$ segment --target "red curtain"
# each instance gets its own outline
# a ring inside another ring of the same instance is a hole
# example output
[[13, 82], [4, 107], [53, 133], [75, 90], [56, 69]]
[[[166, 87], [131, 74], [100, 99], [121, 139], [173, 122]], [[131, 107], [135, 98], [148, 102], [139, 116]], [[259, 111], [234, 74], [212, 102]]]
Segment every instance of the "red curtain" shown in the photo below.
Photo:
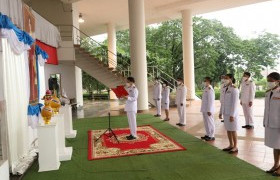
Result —
[[38, 40], [36, 40], [36, 44], [43, 50], [46, 51], [47, 55], [48, 53], [49, 58], [48, 58], [46, 63], [49, 64], [58, 65], [58, 61], [57, 50], [56, 48], [46, 44]]

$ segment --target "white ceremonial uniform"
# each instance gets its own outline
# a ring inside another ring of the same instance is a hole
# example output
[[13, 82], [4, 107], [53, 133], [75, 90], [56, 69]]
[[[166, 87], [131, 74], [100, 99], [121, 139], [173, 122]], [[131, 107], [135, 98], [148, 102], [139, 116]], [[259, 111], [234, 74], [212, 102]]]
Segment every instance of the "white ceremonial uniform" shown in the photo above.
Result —
[[169, 110], [170, 96], [169, 98], [170, 94], [170, 87], [168, 86], [164, 87], [163, 86], [162, 93], [162, 98], [161, 103], [162, 101], [162, 108], [166, 110]]
[[[215, 94], [214, 90], [211, 85], [210, 86], [205, 88], [203, 93], [202, 98], [201, 111], [203, 115], [204, 125], [205, 125], [206, 135], [209, 137], [214, 137], [215, 135], [215, 122], [214, 118], [215, 106]], [[206, 113], [210, 112], [211, 114], [210, 116]]]
[[[223, 95], [223, 99], [224, 105], [222, 108], [222, 113], [224, 117], [224, 124], [227, 131], [237, 131], [239, 128], [239, 108], [238, 110], [239, 104], [239, 90], [234, 86], [227, 86]], [[230, 117], [231, 115], [234, 119], [234, 121], [232, 122], [230, 121]]]
[[157, 113], [157, 115], [161, 115], [161, 101], [162, 97], [161, 95], [162, 87], [161, 83], [155, 83], [154, 86], [153, 94], [153, 98], [155, 102]]
[[220, 110], [219, 114], [222, 114], [222, 110], [224, 105], [224, 95], [226, 88], [227, 87], [223, 84], [222, 83], [220, 90]]
[[255, 97], [255, 90], [256, 92], [255, 83], [251, 80], [246, 80], [248, 81], [243, 81], [241, 85], [241, 94], [240, 101], [242, 102], [242, 106], [246, 123], [246, 125], [254, 125], [253, 118], [253, 106], [250, 107], [249, 104], [251, 101], [252, 103]]
[[136, 120], [137, 108], [137, 104], [138, 92], [137, 88], [133, 85], [132, 87], [127, 88], [128, 95], [128, 99], [126, 100], [125, 109], [126, 113], [127, 111], [128, 125], [129, 123], [130, 132], [132, 136], [137, 137], [137, 125]]
[[182, 84], [178, 86], [176, 92], [176, 102], [179, 118], [179, 123], [184, 124], [182, 125], [186, 125], [186, 101], [187, 89], [185, 85], [183, 84]]
[[280, 149], [280, 87], [274, 90], [266, 92], [265, 101], [264, 119], [265, 135], [265, 139], [264, 141], [266, 146], [267, 146], [274, 149]]

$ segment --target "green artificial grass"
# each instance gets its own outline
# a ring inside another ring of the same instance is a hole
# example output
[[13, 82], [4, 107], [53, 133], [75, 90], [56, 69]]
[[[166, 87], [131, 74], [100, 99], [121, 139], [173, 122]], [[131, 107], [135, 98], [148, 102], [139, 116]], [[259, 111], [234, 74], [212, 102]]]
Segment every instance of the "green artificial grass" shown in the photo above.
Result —
[[[107, 129], [107, 117], [80, 119], [74, 121], [74, 129], [79, 130], [76, 139], [67, 139], [67, 146], [72, 146], [74, 150], [71, 161], [62, 162], [59, 170], [47, 172], [38, 172], [39, 167], [38, 162], [35, 162], [23, 178], [25, 180], [105, 180], [141, 180], [145, 179], [150, 180], [174, 180], [178, 179], [193, 180], [270, 180], [275, 178], [252, 165], [220, 150], [176, 128], [161, 120], [150, 115], [138, 115], [137, 118], [138, 125], [151, 125], [188, 149], [186, 151], [182, 151], [162, 153], [124, 157], [89, 161], [87, 159], [87, 144], [88, 142], [87, 131], [91, 129]], [[126, 116], [112, 117], [112, 127], [128, 127]]]

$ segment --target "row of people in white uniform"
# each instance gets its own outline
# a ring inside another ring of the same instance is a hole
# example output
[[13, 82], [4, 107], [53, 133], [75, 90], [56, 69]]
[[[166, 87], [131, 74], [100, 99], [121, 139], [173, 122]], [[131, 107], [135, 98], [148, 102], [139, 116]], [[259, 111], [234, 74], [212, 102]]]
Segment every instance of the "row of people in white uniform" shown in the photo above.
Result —
[[[165, 81], [164, 80], [162, 86], [158, 77], [157, 79], [156, 77], [153, 92], [153, 98], [156, 108], [156, 113], [155, 117], [160, 117], [161, 115], [161, 109], [163, 108], [165, 111], [166, 117], [163, 121], [169, 121], [169, 115], [170, 91], [170, 87], [169, 87], [167, 82]], [[179, 117], [179, 122], [175, 125], [181, 126], [185, 126], [186, 124], [186, 101], [187, 89], [183, 82], [183, 79], [179, 78], [177, 80], [176, 99], [175, 103], [177, 106], [178, 113]]]
[[[272, 168], [266, 172], [276, 176], [280, 176], [280, 74], [276, 72], [268, 74], [267, 79], [268, 85], [265, 97], [265, 104], [263, 125], [265, 128], [265, 145], [273, 149], [274, 153], [274, 164]], [[224, 123], [230, 145], [222, 150], [231, 153], [238, 152], [237, 143], [237, 131], [239, 128], [239, 90], [235, 85], [235, 79], [232, 74], [228, 74], [222, 77], [223, 86], [221, 89], [221, 93], [220, 97], [221, 105], [219, 117], [224, 119]], [[212, 83], [211, 78], [205, 76], [204, 83], [205, 87], [202, 98], [201, 110], [205, 126], [206, 134], [202, 139], [210, 141], [215, 139], [215, 125], [214, 121], [215, 103], [215, 93], [211, 83]], [[250, 129], [253, 128], [253, 101], [255, 94], [255, 86], [253, 82], [250, 78], [250, 73], [244, 72], [243, 79], [241, 86], [241, 90], [240, 103], [243, 109], [246, 122], [246, 125], [242, 127]], [[136, 121], [137, 105], [138, 91], [135, 85], [135, 81], [133, 77], [127, 77], [127, 88], [129, 95], [125, 97], [127, 99], [125, 107], [125, 112], [126, 110], [131, 134], [127, 138], [129, 141], [137, 138], [137, 126]], [[183, 83], [183, 79], [178, 78], [177, 81], [178, 86], [176, 92], [176, 101], [179, 118], [179, 122], [177, 125], [182, 126], [186, 125], [186, 100], [187, 88]], [[158, 79], [155, 84], [154, 99], [156, 101], [157, 109], [157, 115], [161, 115], [160, 105], [163, 103], [165, 111], [169, 109], [169, 97], [170, 89], [167, 85], [167, 81], [163, 83], [163, 90]], [[168, 113], [166, 120], [169, 120]]]
[[[274, 72], [267, 75], [267, 89], [265, 97], [265, 103], [263, 125], [265, 128], [265, 137], [264, 141], [265, 145], [273, 149], [274, 153], [274, 164], [272, 168], [265, 172], [270, 173], [274, 176], [280, 176], [280, 73]], [[230, 145], [222, 150], [231, 153], [238, 152], [237, 143], [237, 131], [239, 128], [239, 109], [238, 111], [239, 103], [239, 92], [238, 88], [234, 86], [235, 82], [235, 78], [232, 74], [223, 75], [223, 87], [221, 90], [221, 106], [219, 116], [224, 119], [225, 127]], [[207, 76], [204, 81], [206, 87], [203, 94], [201, 110], [205, 124], [206, 134], [202, 139], [209, 140], [214, 140], [215, 128], [213, 115], [214, 109], [214, 91], [210, 84], [211, 84], [211, 79]], [[246, 124], [243, 128], [251, 129], [254, 127], [253, 114], [253, 100], [255, 96], [255, 85], [250, 78], [250, 73], [244, 72], [241, 88], [240, 104], [242, 105]]]

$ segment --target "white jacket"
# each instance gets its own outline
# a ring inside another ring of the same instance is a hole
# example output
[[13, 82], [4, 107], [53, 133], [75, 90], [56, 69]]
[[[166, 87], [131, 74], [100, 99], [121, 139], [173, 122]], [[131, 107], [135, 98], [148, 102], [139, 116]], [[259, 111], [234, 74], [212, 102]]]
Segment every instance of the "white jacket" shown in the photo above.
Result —
[[176, 94], [176, 105], [178, 106], [182, 104], [185, 105], [186, 103], [187, 88], [186, 87], [184, 84], [181, 84], [181, 85], [177, 87]]
[[156, 83], [155, 85], [154, 83], [153, 97], [154, 100], [157, 100], [162, 98], [161, 94], [162, 88], [162, 87], [161, 83]]
[[204, 90], [202, 97], [201, 112], [209, 112], [214, 113], [215, 111], [215, 93], [213, 88], [211, 87], [213, 86], [208, 86], [210, 87], [206, 87]]
[[[234, 117], [238, 117], [239, 115], [239, 90], [234, 86], [228, 86], [228, 90], [226, 91], [225, 89], [223, 100], [224, 103], [222, 107], [222, 114]], [[227, 90], [227, 87], [226, 88]]]
[[256, 90], [255, 83], [251, 80], [246, 80], [248, 81], [243, 81], [241, 84], [241, 95], [240, 100], [242, 103], [246, 103], [253, 102], [254, 98], [255, 98], [255, 94]]
[[137, 104], [138, 92], [137, 88], [133, 85], [133, 86], [126, 89], [128, 93], [129, 93], [128, 98], [126, 101], [125, 107], [125, 111], [130, 112], [137, 112]]
[[162, 91], [162, 102], [161, 100], [162, 104], [168, 104], [170, 100], [169, 95], [170, 97], [170, 88], [171, 87], [167, 86], [163, 88]]
[[[265, 127], [274, 128], [280, 128], [280, 87], [274, 90], [266, 92], [265, 101], [264, 120], [264, 125]], [[271, 92], [273, 92], [273, 93], [270, 99]]]
[[221, 107], [220, 105], [220, 110], [219, 114], [222, 114], [222, 110], [224, 105], [224, 96], [226, 88], [227, 87], [223, 84], [222, 83], [220, 90], [220, 101]]

